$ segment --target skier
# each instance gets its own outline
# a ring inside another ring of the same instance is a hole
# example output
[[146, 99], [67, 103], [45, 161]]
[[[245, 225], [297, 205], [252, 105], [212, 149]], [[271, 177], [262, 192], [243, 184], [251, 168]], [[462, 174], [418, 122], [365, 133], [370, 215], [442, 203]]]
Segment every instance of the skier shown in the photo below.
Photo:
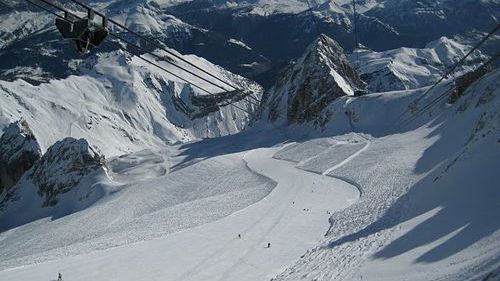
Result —
[[241, 239], [241, 234], [238, 234], [238, 238]]
[[268, 248], [270, 248], [271, 244], [271, 243], [268, 242], [267, 247]]
[[58, 275], [58, 277], [57, 281], [62, 281], [62, 276], [60, 272]]

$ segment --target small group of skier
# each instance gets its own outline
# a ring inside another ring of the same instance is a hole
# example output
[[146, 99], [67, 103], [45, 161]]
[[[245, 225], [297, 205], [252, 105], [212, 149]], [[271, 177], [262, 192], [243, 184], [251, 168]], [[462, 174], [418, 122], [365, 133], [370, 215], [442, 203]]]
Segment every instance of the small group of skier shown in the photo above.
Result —
[[[269, 241], [267, 244], [267, 248], [270, 248], [271, 247], [271, 243]], [[241, 239], [242, 238], [241, 234], [238, 234], [238, 238]]]

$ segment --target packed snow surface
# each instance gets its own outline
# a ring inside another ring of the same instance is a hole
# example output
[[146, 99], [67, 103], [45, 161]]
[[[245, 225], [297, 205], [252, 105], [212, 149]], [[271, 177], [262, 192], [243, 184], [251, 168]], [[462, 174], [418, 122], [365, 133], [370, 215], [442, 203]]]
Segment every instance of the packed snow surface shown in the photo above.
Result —
[[[239, 153], [235, 156], [225, 156], [223, 161], [237, 161], [244, 160], [252, 172], [275, 181], [277, 185], [270, 194], [261, 201], [213, 223], [206, 224], [148, 241], [77, 256], [64, 257], [54, 261], [6, 270], [0, 273], [0, 278], [30, 280], [49, 279], [53, 277], [55, 272], [63, 272], [66, 279], [71, 280], [142, 280], [147, 276], [147, 280], [262, 280], [271, 278], [280, 272], [303, 253], [318, 242], [327, 230], [329, 214], [346, 207], [356, 201], [359, 196], [357, 188], [341, 180], [296, 169], [293, 162], [278, 160], [271, 157], [282, 148], [278, 147], [255, 149]], [[191, 210], [188, 205], [183, 207], [183, 216], [190, 216], [194, 221], [198, 217], [197, 212], [206, 206], [200, 205]], [[136, 209], [141, 206], [128, 199], [124, 203]], [[193, 176], [191, 180], [203, 182], [207, 181], [206, 177]], [[214, 208], [221, 208], [221, 198], [214, 197], [210, 200], [218, 200]], [[145, 230], [137, 227], [135, 231], [128, 228], [128, 235]], [[115, 169], [124, 170], [127, 164], [116, 164]], [[50, 231], [54, 235], [65, 236], [64, 231]], [[150, 185], [143, 183], [140, 189], [152, 189]], [[4, 240], [17, 233], [15, 229], [11, 234], [6, 234]], [[215, 188], [206, 186], [207, 191]], [[271, 243], [269, 249], [266, 243]], [[239, 184], [246, 184], [240, 180]], [[232, 199], [238, 201], [238, 197]]]

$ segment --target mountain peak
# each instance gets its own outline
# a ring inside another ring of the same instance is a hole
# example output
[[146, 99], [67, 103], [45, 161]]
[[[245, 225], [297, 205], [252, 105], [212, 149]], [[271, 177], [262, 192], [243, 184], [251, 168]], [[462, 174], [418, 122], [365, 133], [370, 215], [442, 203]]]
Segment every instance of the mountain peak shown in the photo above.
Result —
[[333, 54], [340, 59], [341, 58], [345, 58], [345, 50], [334, 40], [325, 34], [321, 33], [319, 37], [310, 44], [305, 53], [316, 53], [322, 55], [329, 55]]
[[357, 89], [363, 89], [365, 86], [354, 69], [349, 62], [342, 47], [333, 39], [321, 33], [318, 39], [312, 42], [299, 60], [295, 63], [289, 66], [272, 90], [268, 102], [271, 109], [269, 112], [269, 119], [273, 121], [285, 115], [288, 122], [295, 123], [299, 123], [311, 121], [334, 100], [342, 96], [353, 96]]

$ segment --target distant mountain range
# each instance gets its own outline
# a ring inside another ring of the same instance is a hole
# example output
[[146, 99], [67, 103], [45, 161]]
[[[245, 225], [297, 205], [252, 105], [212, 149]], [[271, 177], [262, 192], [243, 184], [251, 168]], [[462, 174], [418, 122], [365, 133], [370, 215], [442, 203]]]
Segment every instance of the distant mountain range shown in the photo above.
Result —
[[[236, 73], [240, 74], [256, 81], [267, 88], [272, 86], [278, 72], [291, 60], [298, 58], [309, 44], [323, 33], [334, 39], [349, 53], [354, 49], [354, 22], [352, 1], [310, 1], [313, 10], [309, 10], [306, 0], [279, 1], [263, 0], [255, 1], [159, 0], [155, 1], [90, 1], [88, 4], [142, 34], [159, 40], [183, 53], [195, 54]], [[443, 36], [450, 38], [466, 34], [470, 38], [491, 30], [498, 23], [500, 0], [460, 1], [450, 0], [428, 1], [398, 0], [357, 0], [357, 32], [360, 44], [375, 51], [384, 51], [401, 47], [424, 48], [426, 44]], [[0, 12], [3, 30], [0, 34], [0, 72], [4, 78], [29, 77], [21, 66], [35, 63], [38, 67], [28, 72], [35, 73], [34, 81], [48, 76], [65, 77], [72, 72], [64, 65], [74, 54], [52, 27], [53, 17], [21, 0], [17, 0], [11, 4], [17, 11], [5, 6]], [[100, 51], [109, 51], [114, 46], [104, 45]], [[67, 8], [76, 8], [70, 2], [64, 1]], [[486, 51], [493, 52], [498, 43]]]

